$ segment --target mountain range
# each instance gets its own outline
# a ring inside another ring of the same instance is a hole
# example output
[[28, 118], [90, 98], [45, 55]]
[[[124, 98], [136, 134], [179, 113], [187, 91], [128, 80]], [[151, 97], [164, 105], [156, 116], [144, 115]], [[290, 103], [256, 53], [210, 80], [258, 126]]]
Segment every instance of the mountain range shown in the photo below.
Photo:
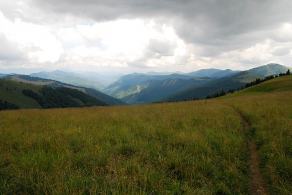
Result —
[[176, 101], [203, 98], [222, 90], [227, 90], [236, 89], [241, 87], [257, 78], [262, 78], [268, 76], [286, 72], [288, 68], [282, 65], [276, 64], [267, 64], [259, 67], [244, 71], [240, 71], [212, 69], [205, 69], [189, 73], [172, 74], [168, 75], [138, 74], [136, 73], [123, 76], [117, 81], [105, 88], [104, 92], [110, 95], [123, 100], [125, 102], [131, 104], [147, 103], [161, 101]]
[[253, 81], [259, 78], [263, 78], [272, 75], [277, 75], [286, 72], [289, 68], [282, 65], [276, 64], [270, 64], [251, 69], [244, 71], [237, 72], [237, 73], [230, 76], [224, 77], [217, 79], [211, 81], [200, 86], [194, 86], [185, 90], [180, 91], [163, 100], [172, 101], [176, 101], [196, 99], [200, 99], [219, 92], [223, 90], [224, 91], [232, 90], [240, 88]]
[[98, 78], [99, 77], [93, 78], [88, 78], [88, 77], [84, 75], [71, 72], [67, 72], [58, 70], [50, 72], [43, 72], [33, 73], [29, 75], [32, 77], [36, 77], [41, 78], [54, 80], [69, 84], [81, 86], [89, 88], [98, 89], [100, 89], [104, 87], [103, 85]]
[[0, 78], [4, 77], [5, 76], [7, 75], [5, 74], [1, 74], [0, 72]]
[[[14, 105], [18, 107], [72, 107], [102, 105], [139, 104], [166, 101], [177, 101], [199, 99], [215, 94], [223, 90], [226, 91], [240, 88], [258, 78], [285, 73], [289, 68], [278, 64], [269, 64], [243, 71], [212, 69], [204, 69], [189, 73], [135, 73], [122, 76], [116, 81], [104, 88], [100, 85], [98, 76], [93, 73], [89, 77], [81, 76], [81, 74], [59, 71], [34, 73], [29, 75], [9, 74], [0, 74], [0, 101], [8, 105]], [[48, 95], [54, 97], [54, 101], [48, 99]], [[101, 87], [102, 91], [96, 89]]]
[[239, 72], [241, 71], [236, 71], [228, 69], [224, 70], [216, 69], [212, 69], [212, 68], [210, 69], [203, 69], [193, 72], [186, 74], [187, 75], [194, 77], [203, 77], [216, 78], [220, 78], [230, 76]]

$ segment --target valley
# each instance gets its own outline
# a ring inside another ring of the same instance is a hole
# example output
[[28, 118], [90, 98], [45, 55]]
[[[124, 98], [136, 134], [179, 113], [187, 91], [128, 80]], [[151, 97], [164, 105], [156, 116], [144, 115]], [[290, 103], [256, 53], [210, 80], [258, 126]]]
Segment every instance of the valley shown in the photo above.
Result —
[[[163, 73], [135, 73], [122, 76], [117, 80], [113, 79], [111, 84], [101, 87], [98, 80], [105, 82], [102, 78], [91, 76], [86, 77], [85, 75], [81, 74], [59, 71], [33, 73], [29, 75], [13, 74], [3, 74], [0, 78], [0, 85], [5, 87], [0, 88], [0, 100], [8, 105], [19, 108], [37, 108], [41, 107], [45, 108], [97, 106], [100, 105], [107, 106], [133, 104], [142, 104], [162, 102], [174, 102], [207, 98], [217, 93], [219, 93], [237, 90], [258, 79], [262, 79], [268, 76], [273, 75], [285, 74], [289, 68], [278, 64], [269, 64], [243, 71], [212, 69], [204, 69], [188, 73]], [[38, 95], [43, 96], [39, 91], [51, 91], [47, 94], [52, 97], [49, 103]], [[66, 94], [60, 95], [60, 89], [72, 92], [69, 98]], [[36, 94], [32, 95], [27, 95], [33, 93], [22, 93], [22, 91], [32, 90]], [[82, 101], [80, 95], [84, 97]], [[90, 103], [86, 101], [91, 99]], [[62, 96], [61, 100], [58, 96]], [[17, 88], [18, 90], [12, 90]]]

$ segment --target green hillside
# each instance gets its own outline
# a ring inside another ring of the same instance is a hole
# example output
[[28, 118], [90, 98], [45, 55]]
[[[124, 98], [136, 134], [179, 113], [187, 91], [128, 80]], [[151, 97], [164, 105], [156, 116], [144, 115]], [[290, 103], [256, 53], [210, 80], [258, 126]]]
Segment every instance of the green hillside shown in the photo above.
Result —
[[146, 105], [64, 109], [30, 110], [0, 111], [0, 194], [255, 194], [261, 192], [271, 194], [292, 194], [292, 187], [292, 149], [292, 76], [283, 76], [233, 94], [216, 99], [184, 102]]
[[9, 80], [1, 79], [0, 82], [0, 100], [9, 102], [10, 103], [17, 105], [18, 107], [25, 108], [40, 108], [40, 106], [37, 102], [37, 101], [29, 97], [26, 96], [21, 92], [25, 89], [27, 89], [38, 92], [41, 88], [41, 86], [32, 85], [30, 84], [13, 81]]
[[25, 83], [38, 86], [45, 86], [55, 88], [68, 88], [72, 89], [77, 90], [82, 93], [84, 93], [88, 96], [91, 96], [98, 100], [98, 101], [103, 102], [108, 105], [120, 105], [125, 104], [125, 103], [118, 99], [114, 98], [99, 91], [94, 89], [78, 86], [77, 86], [70, 84], [64, 83], [57, 81], [49, 79], [45, 79], [37, 77], [34, 77], [26, 75], [22, 75], [12, 74], [13, 75], [8, 75], [4, 77], [7, 80], [17, 81], [18, 82]]
[[0, 99], [2, 102], [6, 102], [16, 106], [20, 108], [47, 108], [70, 107], [78, 107], [87, 106], [102, 105], [106, 105], [106, 103], [100, 101], [95, 98], [75, 89], [62, 87], [56, 88], [49, 87], [45, 85], [35, 85], [12, 80], [0, 79]]
[[253, 86], [255, 87], [249, 88], [241, 91], [236, 95], [250, 94], [255, 92], [260, 93], [278, 92], [291, 91], [292, 91], [292, 81], [291, 76], [284, 76], [282, 77], [281, 77], [267, 81], [259, 85]]

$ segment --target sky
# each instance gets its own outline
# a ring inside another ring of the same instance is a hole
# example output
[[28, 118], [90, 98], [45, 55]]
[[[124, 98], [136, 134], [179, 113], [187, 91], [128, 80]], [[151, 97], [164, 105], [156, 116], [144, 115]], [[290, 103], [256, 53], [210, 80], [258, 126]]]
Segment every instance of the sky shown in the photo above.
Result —
[[41, 71], [61, 70], [87, 72], [179, 72], [189, 72], [200, 69], [213, 68], [242, 70], [270, 63], [279, 63], [288, 66], [292, 65], [292, 0], [286, 0], [137, 0], [0, 0], [0, 72], [10, 72], [27, 73]]

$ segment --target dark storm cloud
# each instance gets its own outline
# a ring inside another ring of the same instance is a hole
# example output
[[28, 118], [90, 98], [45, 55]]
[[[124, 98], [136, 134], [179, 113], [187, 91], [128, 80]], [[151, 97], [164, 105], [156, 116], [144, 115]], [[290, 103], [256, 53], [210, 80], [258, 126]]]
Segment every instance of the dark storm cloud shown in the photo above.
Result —
[[[248, 36], [249, 33], [268, 30], [272, 28], [278, 28], [280, 23], [288, 22], [292, 22], [292, 13], [291, 15], [292, 4], [292, 0], [61, 0], [35, 0], [36, 4], [43, 8], [54, 12], [72, 14], [91, 18], [98, 21], [111, 20], [118, 18], [160, 18], [162, 22], [169, 23], [174, 26], [177, 32], [182, 38], [188, 42], [206, 45], [215, 45], [220, 48], [220, 45], [227, 45], [227, 48], [239, 47], [244, 44], [249, 40], [253, 41], [253, 37]], [[243, 35], [249, 38], [241, 40], [238, 36]], [[255, 38], [259, 39], [260, 35]]]

